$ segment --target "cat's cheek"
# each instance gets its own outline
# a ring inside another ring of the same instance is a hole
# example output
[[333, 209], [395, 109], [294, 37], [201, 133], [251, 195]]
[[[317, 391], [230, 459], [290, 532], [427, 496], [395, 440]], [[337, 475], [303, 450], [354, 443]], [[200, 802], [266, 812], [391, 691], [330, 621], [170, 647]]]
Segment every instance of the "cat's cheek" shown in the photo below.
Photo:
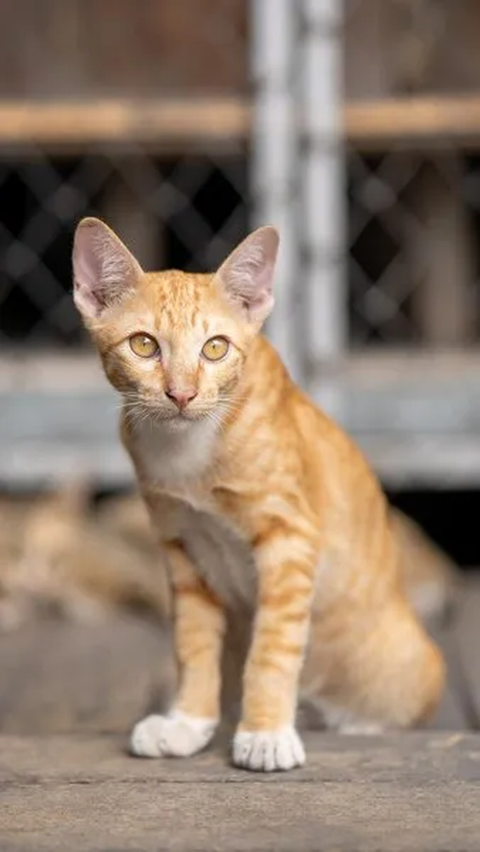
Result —
[[219, 379], [218, 384], [218, 389], [220, 396], [225, 397], [236, 394], [234, 393], [241, 379], [242, 373], [242, 365], [237, 362], [230, 371], [225, 371]]

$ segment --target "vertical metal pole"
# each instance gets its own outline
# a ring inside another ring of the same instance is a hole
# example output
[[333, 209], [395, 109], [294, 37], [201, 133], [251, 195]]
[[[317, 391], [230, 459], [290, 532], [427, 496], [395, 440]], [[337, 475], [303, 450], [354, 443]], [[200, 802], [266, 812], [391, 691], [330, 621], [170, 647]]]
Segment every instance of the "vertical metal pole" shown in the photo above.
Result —
[[272, 224], [279, 228], [281, 240], [279, 257], [275, 280], [275, 306], [267, 331], [293, 376], [300, 380], [300, 352], [293, 325], [293, 302], [294, 288], [298, 286], [298, 260], [294, 190], [297, 173], [297, 134], [295, 110], [295, 86], [296, 0], [251, 0], [252, 60], [254, 87], [254, 111], [253, 118], [251, 180], [255, 225]]
[[345, 273], [346, 233], [344, 206], [345, 189], [342, 116], [343, 84], [341, 26], [343, 15], [343, 0], [300, 0], [302, 17], [301, 84], [302, 106], [302, 173], [301, 188], [303, 245], [305, 264], [301, 274], [307, 297], [306, 323], [309, 361], [313, 368], [313, 381], [310, 390], [327, 405], [328, 383], [322, 380], [321, 365], [331, 364], [343, 353], [346, 342], [346, 296]]

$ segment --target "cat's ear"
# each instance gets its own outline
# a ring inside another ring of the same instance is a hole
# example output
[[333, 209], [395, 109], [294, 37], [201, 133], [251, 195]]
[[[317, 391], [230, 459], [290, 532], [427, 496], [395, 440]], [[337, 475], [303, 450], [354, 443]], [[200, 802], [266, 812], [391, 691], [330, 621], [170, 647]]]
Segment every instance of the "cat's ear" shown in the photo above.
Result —
[[248, 320], [256, 323], [265, 321], [273, 306], [273, 274], [279, 246], [279, 233], [274, 227], [266, 226], [258, 229], [248, 236], [230, 255], [221, 266], [216, 275], [224, 293], [233, 305], [240, 308]]
[[79, 311], [87, 319], [96, 319], [106, 307], [120, 301], [133, 289], [138, 278], [143, 273], [140, 265], [120, 240], [106, 224], [95, 218], [85, 218], [78, 225], [74, 236], [73, 259], [74, 301]]

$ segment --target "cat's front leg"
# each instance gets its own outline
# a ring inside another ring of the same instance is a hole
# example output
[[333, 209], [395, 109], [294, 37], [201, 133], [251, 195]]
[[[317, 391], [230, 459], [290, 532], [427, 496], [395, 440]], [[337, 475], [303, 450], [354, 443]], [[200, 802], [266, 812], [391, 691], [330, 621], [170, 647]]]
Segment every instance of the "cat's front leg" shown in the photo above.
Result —
[[233, 760], [236, 765], [252, 770], [263, 771], [287, 770], [304, 763], [305, 757], [303, 746], [294, 726], [298, 691], [298, 683], [308, 638], [315, 569], [317, 562], [317, 549], [314, 541], [295, 525], [276, 518], [275, 523], [268, 524], [268, 531], [259, 533], [254, 541], [254, 552], [258, 573], [258, 601], [252, 641], [244, 673], [242, 715], [233, 743]]
[[220, 666], [225, 628], [225, 615], [220, 601], [211, 593], [198, 576], [180, 541], [175, 540], [165, 544], [169, 560], [174, 601], [174, 628], [175, 646], [179, 667], [179, 691], [173, 707], [167, 715], [150, 715], [135, 726], [131, 738], [131, 747], [134, 754], [146, 757], [177, 756], [189, 756], [203, 749], [212, 738], [218, 723], [220, 699]]

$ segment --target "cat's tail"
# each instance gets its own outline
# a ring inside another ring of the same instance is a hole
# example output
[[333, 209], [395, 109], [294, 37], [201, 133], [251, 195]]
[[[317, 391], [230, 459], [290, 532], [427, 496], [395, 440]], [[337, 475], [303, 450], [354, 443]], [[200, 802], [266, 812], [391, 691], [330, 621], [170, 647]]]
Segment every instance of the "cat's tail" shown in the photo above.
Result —
[[401, 571], [408, 596], [415, 611], [424, 622], [435, 622], [448, 618], [452, 611], [456, 602], [461, 580], [460, 569], [448, 555], [436, 544], [431, 540], [420, 526], [396, 508], [391, 508], [391, 522], [399, 549]]

